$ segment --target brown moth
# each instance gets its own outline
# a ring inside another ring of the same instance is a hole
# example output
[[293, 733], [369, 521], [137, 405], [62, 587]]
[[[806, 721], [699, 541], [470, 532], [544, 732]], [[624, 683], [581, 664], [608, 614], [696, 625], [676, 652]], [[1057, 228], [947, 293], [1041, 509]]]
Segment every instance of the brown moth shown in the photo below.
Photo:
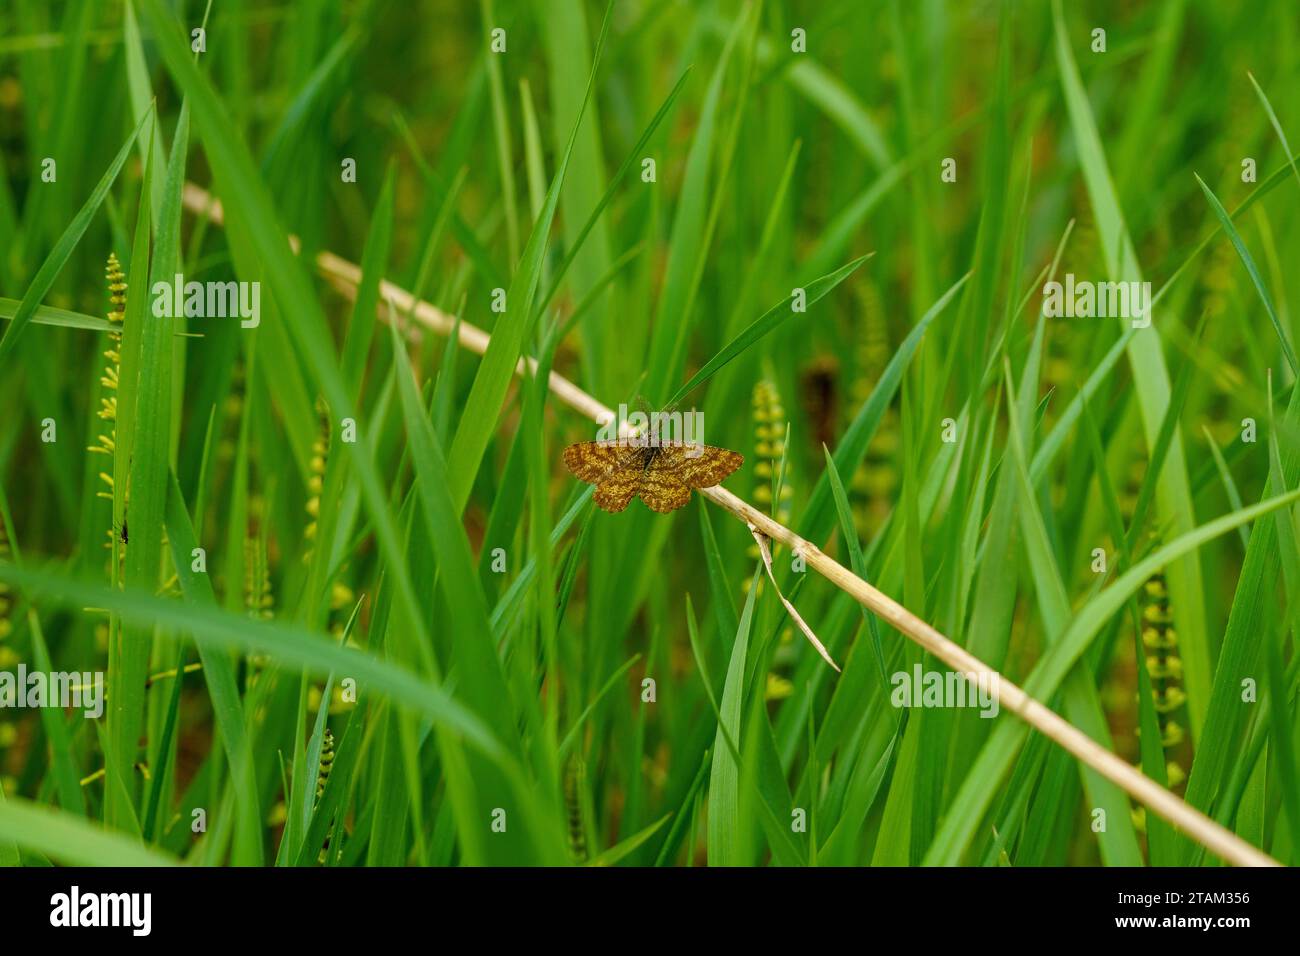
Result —
[[741, 466], [744, 456], [724, 448], [683, 442], [661, 442], [653, 444], [635, 439], [626, 439], [619, 441], [594, 441], [577, 443], [564, 448], [563, 459], [567, 469], [579, 479], [596, 485], [594, 500], [600, 509], [613, 513], [623, 511], [633, 497], [639, 496], [648, 507], [659, 513], [671, 512], [687, 504], [692, 489], [708, 488], [718, 484]]

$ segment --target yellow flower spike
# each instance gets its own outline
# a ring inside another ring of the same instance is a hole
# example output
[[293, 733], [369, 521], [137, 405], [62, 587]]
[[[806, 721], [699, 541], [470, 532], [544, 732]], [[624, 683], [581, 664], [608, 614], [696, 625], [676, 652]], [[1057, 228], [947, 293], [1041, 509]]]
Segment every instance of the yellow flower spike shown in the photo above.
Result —
[[319, 432], [312, 446], [313, 455], [310, 464], [310, 472], [307, 484], [308, 498], [305, 509], [309, 519], [303, 533], [304, 541], [308, 544], [303, 553], [303, 562], [309, 562], [313, 553], [313, 548], [317, 535], [318, 521], [320, 510], [320, 499], [323, 492], [323, 482], [326, 471], [330, 430], [328, 411], [323, 399], [318, 399], [315, 406], [319, 421]]
[[[108, 333], [110, 345], [103, 353], [108, 362], [100, 379], [101, 386], [108, 394], [101, 395], [98, 418], [115, 424], [117, 405], [115, 393], [118, 389], [119, 381], [121, 326], [124, 320], [127, 286], [119, 261], [114, 254], [110, 253], [105, 271], [111, 307], [106, 316], [112, 327]], [[115, 427], [111, 427], [108, 431], [97, 436], [97, 444], [88, 450], [114, 458], [116, 452]], [[99, 472], [99, 477], [109, 491], [97, 491], [97, 496], [113, 501], [114, 483], [112, 476], [107, 471]], [[115, 541], [120, 536], [125, 547], [125, 526], [120, 530], [113, 528], [108, 529], [109, 540], [108, 546], [111, 550]]]
[[791, 696], [793, 692], [793, 682], [774, 673], [769, 673], [766, 678], [765, 691], [765, 700], [772, 701], [783, 700]]
[[352, 604], [355, 599], [355, 595], [352, 589], [347, 585], [341, 581], [335, 581], [332, 586], [331, 590], [330, 603], [331, 610], [338, 610]]
[[274, 600], [271, 587], [265, 543], [262, 538], [247, 534], [244, 541], [245, 551], [245, 609], [251, 617], [263, 619], [273, 619]]

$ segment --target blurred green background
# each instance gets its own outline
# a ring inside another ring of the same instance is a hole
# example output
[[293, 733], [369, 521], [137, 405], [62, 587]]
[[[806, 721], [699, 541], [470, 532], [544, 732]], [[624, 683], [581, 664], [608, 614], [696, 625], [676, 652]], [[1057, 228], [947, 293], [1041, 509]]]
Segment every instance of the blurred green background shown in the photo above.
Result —
[[[597, 513], [559, 462], [564, 444], [594, 438], [594, 425], [526, 381], [495, 387], [486, 363], [425, 330], [404, 347], [310, 267], [327, 250], [502, 338], [499, 369], [532, 354], [609, 406], [643, 397], [655, 406], [765, 311], [865, 253], [872, 256], [807, 310], [779, 324], [681, 403], [704, 411], [706, 440], [747, 456], [725, 486], [788, 525], [1249, 842], [1290, 863], [1297, 852], [1295, 589], [1300, 582], [1294, 504], [1192, 542], [1190, 531], [1296, 487], [1292, 260], [1300, 250], [1286, 135], [1297, 130], [1298, 9], [1289, 2], [613, 2], [593, 78], [605, 7], [590, 2], [13, 2], [0, 11], [0, 308], [7, 321], [38, 301], [81, 317], [61, 328], [46, 310], [0, 344], [0, 479], [4, 509], [0, 665], [107, 671], [116, 704], [102, 723], [73, 712], [0, 710], [0, 849], [4, 862], [112, 862], [127, 846], [203, 864], [1158, 864], [1217, 861], [1012, 717], [891, 706], [889, 674], [942, 665], [777, 548], [778, 581], [845, 671], [836, 675], [808, 648], [757, 567], [748, 530], [698, 497], [674, 515]], [[188, 279], [262, 282], [262, 327], [191, 317], [160, 339], [131, 298], [159, 273], [174, 262]], [[113, 251], [128, 277], [125, 367], [139, 393], [136, 458], [95, 456], [106, 360], [104, 261]], [[1120, 319], [1039, 317], [1046, 276], [1151, 281], [1153, 326], [1134, 335]], [[68, 246], [59, 241], [141, 120], [140, 138]], [[178, 206], [181, 176], [223, 200], [225, 228]], [[1178, 553], [1126, 581], [1121, 576], [1160, 546], [1182, 540]], [[187, 573], [176, 549], [193, 534], [207, 572]], [[1053, 679], [1029, 676], [1073, 639], [1067, 667]], [[114, 830], [111, 849], [87, 849], [83, 827]], [[289, 232], [302, 242], [298, 263], [270, 256]], [[131, 543], [106, 551], [129, 510]], [[342, 418], [355, 417], [363, 441], [342, 442]]]

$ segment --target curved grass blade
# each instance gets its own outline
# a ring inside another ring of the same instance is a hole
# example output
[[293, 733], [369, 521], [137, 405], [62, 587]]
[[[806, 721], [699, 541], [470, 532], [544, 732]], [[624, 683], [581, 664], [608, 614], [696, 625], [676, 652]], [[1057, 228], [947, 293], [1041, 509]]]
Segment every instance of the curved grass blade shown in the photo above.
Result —
[[41, 301], [48, 292], [88, 227], [92, 218], [104, 200], [128, 156], [134, 142], [154, 113], [151, 109], [140, 121], [124, 143], [81, 209], [69, 224], [41, 266], [29, 287], [4, 334], [0, 339], [0, 364], [13, 351], [20, 335], [32, 318]]
[[[1027, 693], [1039, 700], [1051, 700], [1066, 676], [1107, 622], [1137, 591], [1150, 576], [1176, 558], [1221, 535], [1299, 499], [1300, 491], [1271, 498], [1245, 509], [1224, 515], [1176, 538], [1141, 561], [1077, 612], [1061, 637], [1036, 664], [1023, 686]], [[958, 865], [996, 792], [998, 782], [1002, 780], [1029, 733], [1027, 724], [1007, 721], [996, 728], [965, 779], [924, 859], [925, 865]]]
[[[40, 711], [51, 751], [50, 755], [55, 785], [63, 809], [82, 817], [86, 815], [85, 802], [74, 761], [74, 753], [67, 723], [62, 708], [44, 707]], [[29, 607], [27, 616], [31, 635], [34, 662], [39, 670], [46, 673], [53, 673], [48, 649], [38, 617], [34, 608]]]
[[[103, 318], [41, 305], [31, 315], [30, 322], [37, 324], [82, 329], [101, 333], [109, 331], [112, 326]], [[11, 320], [16, 316], [21, 305], [19, 300], [0, 298], [0, 320]]]
[[138, 841], [65, 812], [44, 807], [20, 798], [11, 798], [0, 802], [0, 839], [41, 853], [62, 863], [75, 866], [120, 867], [171, 867], [180, 863], [175, 858], [156, 850], [143, 847]]
[[[852, 474], [856, 471], [899, 384], [929, 325], [947, 306], [970, 277], [968, 272], [955, 282], [920, 319], [890, 360], [871, 395], [859, 410], [837, 447], [834, 457], [837, 468], [841, 474]], [[834, 519], [832, 493], [829, 476], [824, 472], [815, 486], [800, 522], [801, 536], [815, 542], [821, 540], [831, 531]]]
[[[201, 135], [231, 223], [238, 221], [250, 253], [259, 257], [276, 302], [285, 304], [277, 313], [313, 373], [334, 418], [360, 419], [334, 357], [326, 316], [300, 263], [292, 253], [287, 236], [274, 215], [275, 204], [211, 82], [193, 64], [179, 25], [160, 0], [141, 0], [162, 58], [190, 104], [194, 122]], [[398, 603], [417, 644], [428, 647], [433, 643], [411, 579], [398, 530], [371, 454], [372, 440], [364, 429], [357, 432], [356, 441], [343, 443], [355, 466], [362, 496], [399, 599]]]
[[708, 236], [707, 225], [715, 140], [718, 126], [718, 106], [731, 59], [745, 18], [740, 17], [729, 33], [710, 77], [694, 129], [686, 159], [680, 191], [670, 231], [663, 279], [650, 336], [646, 391], [653, 400], [661, 399], [679, 370], [684, 355], [686, 330], [707, 251]]
[[[689, 67], [678, 80], [612, 179], [605, 193], [595, 207], [556, 270], [547, 291], [538, 301], [536, 309], [539, 313], [545, 310], [557, 292], [563, 279], [604, 210], [613, 199], [618, 186], [629, 171], [643, 156], [645, 147], [662, 122], [669, 114], [690, 72]], [[588, 296], [592, 295], [593, 290], [588, 291]]]
[[549, 234], [586, 105], [591, 97], [609, 27], [612, 2], [606, 10], [582, 107], [547, 195], [544, 207], [526, 244], [519, 267], [511, 280], [506, 299], [507, 309], [493, 330], [488, 347], [470, 390], [461, 419], [448, 452], [448, 485], [457, 513], [463, 510], [500, 412], [501, 407], [525, 342], [533, 325], [534, 306]]
[[[670, 398], [665, 407], [674, 407], [687, 395], [714, 375], [717, 371], [796, 314], [792, 308], [794, 297], [794, 292], [757, 319], [741, 332], [712, 358]], [[806, 305], [810, 306], [822, 298], [861, 266], [873, 253], [869, 253], [847, 263], [835, 272], [815, 280], [804, 291]]]
[[[1052, 0], [1052, 15], [1061, 86], [1104, 256], [1107, 277], [1114, 281], [1142, 281], [1142, 270], [1114, 186], [1096, 120], [1073, 55], [1060, 0]], [[1212, 679], [1205, 607], [1205, 590], [1199, 552], [1191, 551], [1165, 569], [1179, 635], [1182, 642], [1188, 712], [1193, 739], [1199, 739], [1209, 698]], [[1149, 325], [1131, 338], [1127, 349], [1147, 447], [1153, 448], [1170, 400], [1171, 386], [1159, 334]], [[1189, 533], [1197, 527], [1181, 430], [1176, 427], [1158, 484], [1157, 511], [1160, 524], [1175, 535]]]
[[1288, 140], [1277, 116], [1268, 98], [1256, 80], [1252, 72], [1247, 70], [1247, 76], [1266, 112], [1270, 122], [1282, 145], [1285, 155], [1298, 183], [1300, 183], [1300, 171], [1292, 155]]
[[428, 717], [460, 735], [491, 758], [503, 764], [509, 762], [504, 750], [480, 719], [441, 689], [410, 671], [363, 652], [344, 647], [300, 627], [278, 622], [265, 622], [208, 607], [190, 605], [131, 590], [118, 590], [43, 571], [23, 570], [7, 562], [0, 562], [0, 578], [72, 610], [92, 606], [117, 613], [138, 625], [157, 625], [194, 635], [197, 639], [228, 649], [266, 654], [278, 661], [325, 677], [331, 670], [354, 677], [359, 684]]
[[377, 312], [380, 283], [388, 260], [393, 227], [393, 202], [395, 183], [395, 168], [390, 164], [378, 200], [364, 248], [361, 266], [361, 281], [358, 287], [344, 345], [342, 361], [342, 374], [346, 385], [356, 400], [360, 402], [366, 359], [371, 343]]
[[1293, 374], [1300, 376], [1300, 365], [1285, 332], [1257, 267], [1245, 244], [1227, 212], [1213, 192], [1198, 174], [1193, 173], [1197, 182], [1242, 262], [1251, 280], [1265, 307], [1266, 311], [1280, 342], [1283, 353], [1287, 360]]
[[708, 858], [710, 866], [730, 866], [740, 862], [739, 801], [740, 768], [737, 754], [729, 748], [732, 741], [739, 747], [747, 652], [756, 596], [761, 575], [761, 567], [756, 567], [735, 636], [720, 706], [719, 723], [714, 748], [714, 757], [709, 781]]

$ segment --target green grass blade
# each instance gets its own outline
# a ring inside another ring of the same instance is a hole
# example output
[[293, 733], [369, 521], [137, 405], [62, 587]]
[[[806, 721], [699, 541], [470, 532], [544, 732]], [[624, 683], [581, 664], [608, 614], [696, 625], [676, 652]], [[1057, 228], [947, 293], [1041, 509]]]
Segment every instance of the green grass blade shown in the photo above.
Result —
[[739, 845], [740, 769], [737, 757], [727, 745], [728, 741], [741, 745], [741, 719], [747, 656], [756, 596], [761, 575], [761, 566], [756, 568], [736, 632], [720, 705], [720, 717], [709, 784], [708, 857], [711, 866], [731, 866], [741, 862]]
[[0, 803], [0, 840], [7, 840], [27, 849], [39, 852], [66, 865], [104, 867], [168, 867], [177, 865], [177, 860], [156, 850], [143, 847], [139, 842], [63, 811], [53, 810], [25, 800], [10, 798]]
[[[1150, 576], [1180, 555], [1244, 524], [1300, 499], [1300, 491], [1271, 498], [1256, 505], [1220, 517], [1174, 539], [1144, 559], [1077, 611], [1059, 641], [1037, 662], [1023, 686], [1026, 691], [1039, 700], [1049, 699], [1107, 621], [1129, 600]], [[958, 794], [925, 858], [926, 865], [958, 865], [984, 812], [994, 796], [997, 781], [1002, 779], [1028, 734], [1028, 727], [1020, 722], [1005, 721], [993, 732]]]
[[1290, 342], [1285, 332], [1257, 267], [1245, 244], [1227, 212], [1209, 187], [1197, 174], [1193, 174], [1196, 180], [1216, 216], [1241, 260], [1264, 306], [1278, 338], [1284, 355], [1294, 375], [1300, 375], [1300, 367]]
[[[796, 295], [792, 293], [753, 322], [701, 367], [699, 371], [677, 390], [667, 402], [665, 407], [674, 407], [691, 392], [712, 377], [716, 372], [796, 314], [792, 306]], [[861, 266], [873, 254], [869, 253], [851, 261], [834, 272], [813, 282], [805, 289], [801, 290], [808, 306], [816, 303]]]
[[[1060, 0], [1052, 0], [1056, 58], [1060, 68], [1061, 84], [1103, 252], [1108, 278], [1114, 281], [1142, 281], [1142, 274], [1112, 180], [1094, 115], [1073, 57]], [[1209, 702], [1211, 680], [1209, 642], [1205, 617], [1205, 593], [1199, 554], [1193, 550], [1167, 568], [1167, 577], [1185, 664], [1185, 680], [1192, 737], [1198, 740]], [[1153, 448], [1169, 403], [1171, 387], [1154, 319], [1149, 327], [1137, 330], [1127, 348], [1148, 448]], [[1158, 487], [1157, 505], [1160, 522], [1175, 534], [1189, 533], [1196, 525], [1181, 431], [1176, 429]]]
[[[41, 305], [31, 313], [31, 323], [60, 327], [81, 329], [103, 333], [109, 330], [110, 324], [103, 318]], [[0, 319], [11, 320], [16, 316], [21, 305], [20, 301], [6, 298], [0, 298]]]
[[[494, 329], [489, 346], [474, 381], [448, 454], [448, 479], [453, 501], [459, 514], [467, 502], [473, 480], [481, 463], [524, 344], [534, 324], [534, 307], [547, 240], [581, 122], [581, 110], [547, 195], [546, 203], [531, 233], [506, 295], [506, 311]], [[609, 24], [609, 13], [607, 9], [583, 103], [591, 97]]]
[[22, 332], [31, 320], [37, 308], [68, 261], [116, 179], [130, 152], [131, 147], [152, 115], [152, 111], [140, 121], [124, 143], [81, 209], [66, 228], [37, 272], [4, 334], [0, 339], [0, 364], [13, 351]]

